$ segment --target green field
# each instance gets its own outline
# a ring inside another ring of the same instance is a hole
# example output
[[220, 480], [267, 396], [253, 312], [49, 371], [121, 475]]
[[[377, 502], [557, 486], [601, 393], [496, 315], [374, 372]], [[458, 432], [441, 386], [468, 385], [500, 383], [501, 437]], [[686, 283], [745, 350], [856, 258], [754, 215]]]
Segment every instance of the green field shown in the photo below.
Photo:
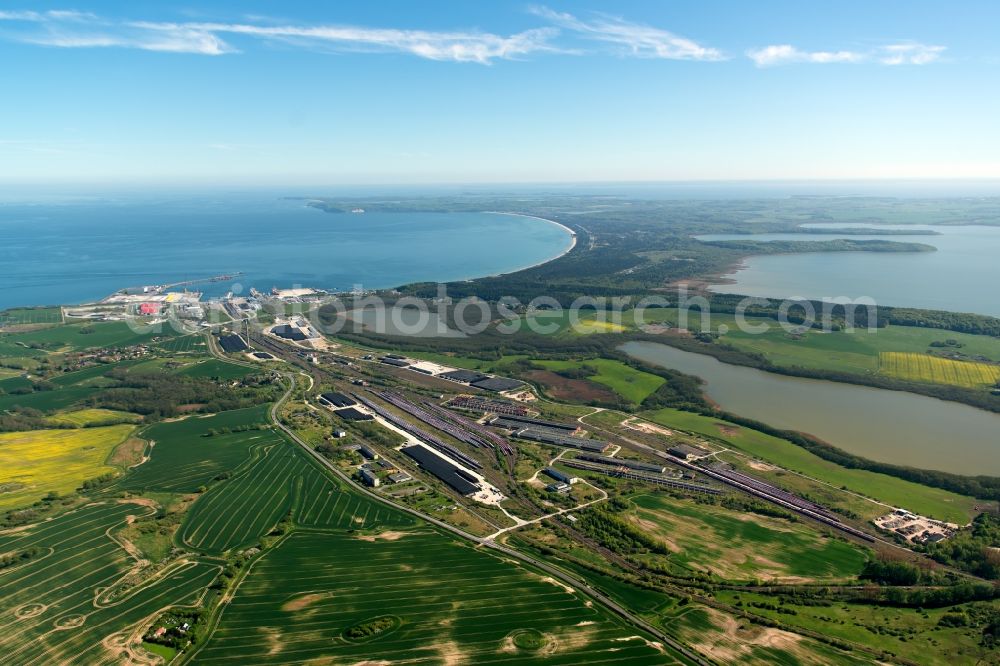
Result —
[[61, 308], [57, 307], [49, 308], [21, 308], [11, 309], [0, 312], [0, 326], [30, 325], [39, 324], [58, 324], [62, 322], [62, 317]]
[[112, 530], [125, 524], [128, 516], [141, 516], [153, 512], [149, 507], [132, 503], [102, 503], [89, 505], [24, 531], [0, 534], [0, 552], [37, 551], [37, 555], [24, 564], [0, 571], [0, 648], [5, 663], [32, 666], [75, 663], [86, 664], [136, 662], [122, 654], [122, 648], [113, 649], [105, 642], [170, 605], [197, 603], [221, 570], [219, 564], [194, 561], [179, 563], [137, 582], [136, 587], [124, 588], [117, 585], [137, 563], [110, 535]]
[[130, 368], [136, 365], [137, 361], [123, 361], [112, 365], [100, 364], [94, 365], [83, 369], [58, 375], [49, 380], [54, 384], [61, 387], [74, 386], [105, 386], [111, 384], [104, 375], [114, 368]]
[[560, 371], [577, 369], [585, 366], [596, 370], [595, 374], [589, 375], [588, 379], [606, 386], [625, 399], [635, 404], [639, 404], [647, 397], [654, 392], [664, 383], [665, 379], [656, 375], [638, 370], [624, 363], [615, 360], [598, 358], [578, 361], [535, 361], [536, 364], [553, 371]]
[[283, 440], [270, 429], [217, 434], [210, 437], [205, 436], [208, 432], [268, 423], [267, 406], [242, 409], [205, 417], [192, 416], [181, 420], [158, 423], [142, 431], [142, 437], [153, 442], [150, 459], [132, 471], [120, 484], [124, 489], [146, 491], [193, 492], [212, 481], [217, 475], [234, 470], [249, 459], [253, 449]]
[[[198, 664], [387, 663], [483, 664], [488, 663], [605, 664], [663, 664], [684, 663], [655, 649], [581, 595], [534, 572], [423, 527], [367, 538], [341, 533], [295, 533], [259, 561], [224, 612], [218, 628], [193, 661]], [[388, 614], [399, 617], [399, 627], [362, 644], [343, 638], [345, 630]], [[539, 632], [544, 646], [537, 650], [519, 647], [516, 636], [527, 629]]]
[[845, 542], [820, 535], [812, 527], [766, 516], [746, 514], [711, 505], [697, 504], [691, 500], [674, 499], [664, 493], [632, 497], [635, 506], [628, 514], [630, 520], [649, 535], [667, 544], [672, 553], [668, 558], [671, 563], [691, 570], [707, 572], [732, 580], [752, 579], [797, 582], [827, 579], [852, 579], [857, 576], [867, 558], [865, 550]]
[[66, 429], [0, 433], [0, 510], [29, 505], [51, 492], [65, 494], [73, 492], [82, 482], [116, 470], [106, 462], [114, 448], [128, 438], [136, 428], [131, 424], [81, 429]]
[[[711, 316], [710, 327], [713, 332], [724, 326], [729, 330], [721, 339], [725, 343], [746, 351], [764, 354], [773, 364], [824, 370], [852, 372], [861, 374], [874, 373], [879, 370], [879, 354], [885, 352], [904, 352], [925, 354], [932, 343], [950, 339], [960, 344], [961, 353], [971, 356], [982, 356], [1000, 362], [1000, 338], [916, 327], [890, 326], [873, 330], [857, 329], [852, 332], [832, 332], [808, 331], [800, 335], [788, 334], [775, 319], [746, 317], [750, 325], [766, 324], [770, 329], [762, 333], [745, 332], [740, 329], [734, 316], [716, 313]], [[677, 309], [663, 308], [646, 310], [644, 314], [646, 324], [658, 323], [678, 324]], [[689, 317], [688, 326], [697, 330], [703, 325], [696, 311]], [[635, 325], [635, 312], [628, 312], [625, 321], [630, 327]]]
[[[977, 503], [975, 499], [947, 491], [864, 470], [848, 469], [822, 459], [791, 442], [715, 419], [674, 409], [664, 409], [644, 414], [645, 418], [668, 427], [703, 434], [751, 455], [822, 481], [836, 488], [845, 488], [896, 507], [902, 507], [917, 513], [960, 524], [967, 524], [973, 516], [973, 508]], [[720, 423], [726, 427], [726, 432], [719, 428]]]
[[202, 354], [206, 352], [205, 338], [201, 335], [196, 334], [194, 335], [180, 335], [165, 340], [156, 344], [156, 348], [160, 349], [169, 353], [198, 353]]
[[184, 544], [198, 551], [215, 554], [250, 545], [266, 534], [283, 518], [294, 511], [295, 520], [309, 526], [348, 529], [363, 529], [381, 525], [412, 524], [412, 520], [397, 511], [363, 499], [354, 493], [345, 491], [341, 484], [330, 479], [295, 445], [282, 439], [276, 443], [257, 448], [254, 459], [244, 470], [214, 487], [198, 499], [190, 510], [181, 530], [180, 537]]
[[165, 326], [162, 332], [133, 332], [127, 322], [118, 322], [96, 322], [68, 324], [31, 332], [4, 334], [0, 339], [5, 345], [32, 344], [41, 345], [45, 351], [77, 351], [89, 348], [119, 347], [151, 342], [155, 338], [169, 339], [177, 335], [169, 326]]
[[723, 613], [713, 607], [691, 604], [663, 614], [660, 619], [661, 624], [685, 642], [715, 657], [718, 662], [730, 664], [753, 664], [761, 666], [799, 666], [816, 664], [846, 666], [870, 665], [880, 663], [872, 657], [858, 651], [846, 652], [820, 642], [780, 629], [762, 626]]
[[190, 364], [179, 370], [180, 374], [193, 377], [206, 378], [217, 378], [223, 380], [232, 380], [242, 378], [249, 374], [257, 372], [255, 368], [250, 368], [214, 359], [209, 359]]
[[997, 652], [980, 646], [981, 629], [968, 627], [942, 627], [937, 624], [951, 610], [963, 611], [973, 605], [968, 604], [938, 609], [913, 609], [855, 604], [832, 603], [820, 606], [798, 605], [791, 599], [778, 605], [782, 610], [795, 612], [780, 613], [773, 609], [747, 606], [753, 602], [775, 605], [773, 597], [754, 593], [721, 591], [716, 596], [725, 602], [745, 604], [752, 612], [789, 625], [814, 631], [836, 638], [890, 651], [911, 662], [933, 666], [949, 666], [955, 664], [996, 664]]
[[77, 387], [63, 388], [57, 391], [45, 391], [24, 395], [9, 394], [0, 396], [0, 410], [8, 410], [15, 406], [31, 408], [44, 412], [52, 412], [69, 408], [94, 394], [99, 389], [91, 386], [81, 386]]

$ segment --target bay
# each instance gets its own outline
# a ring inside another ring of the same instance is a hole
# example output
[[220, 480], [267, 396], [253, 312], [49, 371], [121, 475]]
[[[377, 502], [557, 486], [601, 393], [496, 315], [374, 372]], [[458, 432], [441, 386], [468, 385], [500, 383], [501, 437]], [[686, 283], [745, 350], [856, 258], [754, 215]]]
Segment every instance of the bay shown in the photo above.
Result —
[[261, 290], [305, 286], [333, 290], [388, 288], [419, 281], [450, 281], [510, 272], [552, 259], [571, 248], [572, 236], [565, 228], [535, 218], [485, 213], [396, 213], [330, 214], [308, 206], [305, 200], [253, 195], [210, 194], [180, 197], [131, 195], [123, 198], [18, 200], [0, 204], [0, 308], [31, 305], [72, 304], [98, 299], [124, 287], [172, 283], [224, 274], [243, 273], [232, 281], [192, 286], [208, 296], [248, 292], [251, 286]]
[[[1000, 316], [1000, 296], [996, 287], [1000, 282], [1000, 227], [974, 226], [862, 225], [873, 228], [923, 230], [936, 231], [939, 235], [870, 235], [793, 233], [789, 234], [717, 234], [698, 236], [699, 240], [826, 241], [840, 238], [866, 240], [912, 241], [934, 246], [937, 252], [906, 253], [838, 252], [751, 256], [734, 272], [724, 277], [733, 282], [712, 287], [712, 291], [770, 298], [800, 297], [809, 299], [870, 297], [879, 305], [932, 309]], [[844, 228], [843, 224], [805, 225]]]

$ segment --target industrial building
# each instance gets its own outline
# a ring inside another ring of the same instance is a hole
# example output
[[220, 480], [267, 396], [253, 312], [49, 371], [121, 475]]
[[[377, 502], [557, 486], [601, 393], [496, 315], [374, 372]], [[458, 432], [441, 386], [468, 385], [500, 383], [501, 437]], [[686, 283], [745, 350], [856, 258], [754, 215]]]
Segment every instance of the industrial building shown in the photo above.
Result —
[[714, 495], [723, 494], [721, 489], [701, 484], [680, 481], [667, 477], [629, 470], [620, 466], [612, 467], [602, 465], [597, 463], [578, 460], [567, 460], [564, 464], [573, 468], [602, 473], [609, 476], [646, 482], [671, 488], [687, 490]]
[[553, 492], [568, 493], [571, 489], [570, 485], [564, 482], [557, 482], [550, 484], [546, 487], [546, 491]]
[[421, 445], [413, 445], [402, 448], [402, 452], [417, 462], [420, 467], [438, 478], [463, 496], [468, 496], [478, 492], [481, 488], [474, 476], [433, 452], [428, 448]]
[[348, 396], [337, 392], [329, 392], [327, 393], [323, 393], [320, 397], [320, 402], [329, 406], [337, 407], [337, 408], [354, 406], [358, 403]]
[[341, 439], [346, 437], [348, 433], [342, 429], [335, 429], [332, 433], [332, 437], [336, 439]]
[[580, 478], [566, 474], [552, 467], [546, 467], [543, 471], [545, 474], [559, 482], [572, 485], [578, 482]]
[[393, 366], [398, 367], [405, 368], [411, 365], [410, 361], [402, 358], [387, 356], [380, 359], [382, 363]]
[[339, 409], [334, 412], [336, 415], [348, 421], [367, 421], [374, 420], [374, 417], [370, 414], [361, 411], [354, 407], [349, 407], [347, 408]]
[[397, 472], [395, 473], [389, 474], [387, 478], [394, 484], [403, 483], [412, 480], [412, 477], [408, 473], [404, 472]]
[[196, 320], [204, 318], [204, 308], [198, 304], [186, 304], [179, 306], [178, 315], [183, 318]]
[[239, 352], [247, 350], [248, 346], [241, 336], [233, 334], [227, 335], [220, 335], [218, 339], [220, 347], [222, 348], [224, 352], [231, 353]]
[[449, 407], [454, 408], [489, 413], [522, 416], [526, 416], [528, 412], [527, 408], [519, 404], [505, 401], [485, 399], [466, 395], [461, 395], [451, 400], [448, 404]]
[[472, 387], [493, 392], [502, 392], [521, 388], [524, 384], [520, 381], [512, 379], [500, 377], [491, 377], [470, 383]]
[[286, 324], [281, 324], [273, 326], [270, 332], [274, 335], [292, 341], [303, 341], [320, 337], [318, 332], [314, 331], [306, 320], [302, 319], [297, 320]]
[[272, 328], [271, 333], [284, 339], [295, 341], [303, 341], [307, 339], [307, 335], [301, 330], [295, 327], [288, 325], [279, 325]]
[[380, 481], [377, 475], [376, 475], [371, 471], [367, 469], [360, 469], [360, 475], [365, 484], [371, 487], [377, 487], [380, 485]]
[[488, 375], [474, 371], [461, 369], [443, 373], [437, 376], [456, 382], [470, 384], [488, 379]]
[[361, 445], [358, 450], [361, 455], [370, 460], [379, 460], [379, 454], [372, 449], [366, 445]]
[[689, 460], [708, 455], [709, 451], [693, 446], [685, 444], [677, 444], [668, 450], [668, 453], [683, 460]]
[[631, 469], [661, 474], [666, 472], [666, 467], [656, 464], [598, 455], [584, 453], [577, 455], [577, 459], [611, 465], [623, 466]]
[[557, 446], [575, 448], [590, 452], [605, 453], [610, 447], [609, 443], [599, 440], [590, 440], [563, 435], [549, 430], [529, 428], [525, 428], [513, 433], [514, 437]]
[[576, 424], [567, 424], [522, 416], [516, 415], [506, 415], [490, 420], [490, 425], [497, 425], [498, 427], [517, 428], [532, 427], [563, 431], [570, 433], [574, 432], [580, 427]]

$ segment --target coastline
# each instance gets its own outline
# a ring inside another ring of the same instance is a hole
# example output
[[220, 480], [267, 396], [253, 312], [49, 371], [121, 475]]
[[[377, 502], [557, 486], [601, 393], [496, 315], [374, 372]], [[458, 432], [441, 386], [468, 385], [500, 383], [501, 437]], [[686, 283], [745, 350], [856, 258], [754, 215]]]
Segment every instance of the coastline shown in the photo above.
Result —
[[482, 211], [487, 214], [505, 215], [539, 220], [554, 225], [563, 229], [570, 235], [571, 241], [569, 247], [562, 252], [552, 257], [536, 263], [511, 270], [506, 272], [493, 274], [484, 276], [465, 278], [464, 281], [469, 281], [486, 277], [497, 277], [509, 275], [547, 264], [560, 258], [570, 253], [576, 246], [578, 241], [577, 234], [574, 230], [567, 226], [554, 220], [533, 215], [522, 213], [495, 211]]
[[[533, 219], [551, 224], [560, 228], [568, 234], [570, 242], [555, 254], [544, 259], [530, 264], [514, 267], [498, 273], [474, 275], [448, 279], [447, 282], [459, 282], [508, 275], [540, 266], [565, 256], [575, 248], [577, 243], [577, 233], [569, 227], [557, 221], [523, 213], [495, 211], [481, 211], [480, 214], [497, 215], [505, 215]], [[82, 300], [61, 302], [58, 306], [77, 307], [98, 302], [108, 297], [108, 293], [90, 295]], [[0, 311], [9, 309], [47, 307], [50, 305], [21, 303], [13, 303], [8, 306], [0, 306]], [[374, 287], [376, 291], [391, 289], [403, 286], [408, 283], [398, 284], [387, 284], [382, 287]], [[318, 288], [337, 290], [333, 285], [314, 285]], [[131, 285], [122, 284], [119, 288], [124, 288]], [[313, 209], [321, 213], [326, 212], [320, 209]], [[310, 206], [302, 206], [304, 210]]]

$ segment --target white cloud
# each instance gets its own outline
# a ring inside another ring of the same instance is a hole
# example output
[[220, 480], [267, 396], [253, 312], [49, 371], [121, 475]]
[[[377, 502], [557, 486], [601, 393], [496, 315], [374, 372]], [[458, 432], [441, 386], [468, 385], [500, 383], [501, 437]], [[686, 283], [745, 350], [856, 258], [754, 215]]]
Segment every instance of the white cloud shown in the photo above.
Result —
[[275, 39], [303, 43], [312, 42], [350, 49], [369, 49], [409, 53], [428, 59], [487, 64], [496, 59], [509, 59], [539, 51], [553, 50], [548, 41], [558, 33], [550, 28], [528, 30], [505, 37], [490, 33], [474, 32], [444, 32], [336, 26], [267, 26], [248, 24], [190, 24], [195, 28], [212, 33], [237, 34], [266, 39]]
[[24, 11], [0, 11], [0, 21], [11, 23], [28, 23], [28, 29], [17, 31], [6, 30], [3, 34], [14, 40], [32, 44], [65, 48], [81, 48], [116, 47], [167, 52], [218, 55], [236, 50], [210, 32], [179, 24], [118, 23], [104, 20], [94, 14], [69, 10], [51, 10], [46, 12]]
[[440, 32], [330, 25], [310, 26], [239, 23], [184, 23], [137, 21], [109, 21], [91, 14], [72, 11], [1, 11], [0, 21], [29, 23], [30, 29], [6, 33], [10, 38], [27, 43], [66, 48], [117, 47], [166, 52], [219, 55], [238, 51], [222, 35], [227, 35], [266, 40], [280, 40], [305, 47], [322, 46], [345, 50], [367, 50], [406, 53], [433, 60], [488, 64], [496, 59], [510, 59], [536, 52], [557, 50], [548, 42], [558, 34], [558, 30], [550, 27], [529, 30], [505, 36], [475, 31]]
[[623, 47], [625, 52], [636, 57], [684, 60], [698, 60], [711, 61], [724, 60], [725, 56], [719, 50], [701, 45], [690, 39], [679, 36], [665, 30], [642, 24], [629, 22], [621, 18], [598, 13], [588, 20], [582, 20], [571, 14], [558, 12], [543, 6], [530, 8], [532, 13], [548, 20], [560, 27], [573, 32], [586, 39], [608, 43]]
[[901, 43], [881, 47], [880, 51], [879, 62], [886, 65], [924, 65], [938, 60], [947, 47], [936, 45], [928, 45], [917, 43]]
[[798, 63], [829, 64], [834, 63], [853, 63], [876, 62], [887, 65], [923, 65], [937, 60], [946, 47], [941, 46], [933, 46], [916, 43], [902, 43], [881, 46], [869, 51], [805, 51], [788, 44], [767, 46], [762, 48], [748, 50], [746, 54], [758, 67], [767, 67], [785, 64]]
[[833, 63], [853, 63], [862, 62], [865, 58], [865, 54], [853, 51], [803, 51], [791, 45], [772, 45], [762, 48], [748, 50], [747, 55], [759, 67], [765, 67], [790, 63], [816, 63], [820, 64]]

